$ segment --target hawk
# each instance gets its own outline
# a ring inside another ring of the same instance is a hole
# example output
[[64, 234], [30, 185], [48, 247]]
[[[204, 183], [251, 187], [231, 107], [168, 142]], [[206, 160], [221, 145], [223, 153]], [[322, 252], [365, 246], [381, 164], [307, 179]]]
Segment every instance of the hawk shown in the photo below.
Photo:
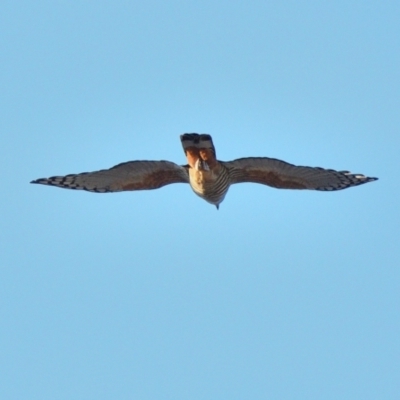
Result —
[[307, 189], [323, 191], [331, 191], [340, 190], [374, 181], [378, 179], [358, 174], [353, 174], [348, 171], [340, 171], [316, 167], [296, 166], [277, 159], [264, 157], [255, 157], [241, 158], [226, 162], [218, 160], [211, 136], [207, 134], [186, 133], [180, 136], [181, 141], [187, 160], [187, 165], [178, 165], [169, 161], [132, 161], [119, 164], [109, 169], [33, 180], [31, 183], [48, 185], [71, 189], [79, 189], [99, 193], [156, 189], [169, 184], [178, 183], [189, 183], [192, 189], [197, 195], [218, 208], [231, 185], [244, 182], [250, 182], [262, 184], [281, 189]]

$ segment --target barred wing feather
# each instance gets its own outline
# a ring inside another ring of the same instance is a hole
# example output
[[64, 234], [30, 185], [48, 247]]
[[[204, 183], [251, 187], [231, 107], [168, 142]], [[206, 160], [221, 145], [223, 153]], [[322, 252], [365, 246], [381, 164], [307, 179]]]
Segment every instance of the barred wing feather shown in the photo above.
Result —
[[316, 167], [296, 166], [283, 161], [271, 158], [263, 158], [249, 157], [222, 163], [229, 169], [232, 184], [244, 182], [250, 182], [263, 184], [277, 188], [288, 189], [308, 189], [324, 191], [329, 191], [340, 190], [377, 180], [378, 178], [367, 177], [361, 174], [353, 174], [348, 171], [338, 171]]
[[63, 176], [55, 176], [48, 178], [43, 178], [32, 181], [32, 183], [48, 185], [71, 189], [78, 189], [101, 193], [110, 192], [156, 189], [169, 184], [176, 183], [189, 183], [188, 173], [186, 167], [180, 166], [172, 162], [166, 161], [132, 161], [119, 164], [111, 168], [92, 172], [88, 172]]

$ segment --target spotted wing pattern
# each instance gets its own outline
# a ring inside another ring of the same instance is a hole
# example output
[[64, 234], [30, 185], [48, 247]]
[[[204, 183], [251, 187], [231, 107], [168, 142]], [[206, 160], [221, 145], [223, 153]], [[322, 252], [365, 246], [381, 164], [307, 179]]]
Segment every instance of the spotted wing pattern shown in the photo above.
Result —
[[244, 158], [222, 163], [230, 170], [231, 183], [251, 182], [263, 184], [277, 188], [288, 189], [308, 189], [324, 191], [331, 191], [340, 190], [377, 180], [377, 178], [367, 177], [361, 174], [353, 174], [348, 171], [339, 171], [315, 167], [296, 166], [277, 159], [269, 158], [251, 158]]
[[119, 164], [109, 169], [102, 170], [77, 174], [72, 174], [64, 176], [55, 176], [48, 178], [43, 178], [32, 181], [31, 183], [41, 184], [55, 186], [70, 189], [78, 189], [101, 193], [110, 192], [142, 190], [156, 189], [169, 184], [176, 183], [189, 183], [189, 179], [187, 169], [172, 162], [166, 161], [132, 161]]

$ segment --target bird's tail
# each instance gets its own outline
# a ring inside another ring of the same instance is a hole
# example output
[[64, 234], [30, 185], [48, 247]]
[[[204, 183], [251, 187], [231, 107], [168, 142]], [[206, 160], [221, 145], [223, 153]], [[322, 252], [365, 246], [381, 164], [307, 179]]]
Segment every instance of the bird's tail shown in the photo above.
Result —
[[216, 166], [216, 153], [211, 136], [207, 134], [186, 133], [180, 137], [183, 148], [188, 160], [189, 165], [193, 168], [198, 169], [199, 163], [207, 168], [212, 168]]

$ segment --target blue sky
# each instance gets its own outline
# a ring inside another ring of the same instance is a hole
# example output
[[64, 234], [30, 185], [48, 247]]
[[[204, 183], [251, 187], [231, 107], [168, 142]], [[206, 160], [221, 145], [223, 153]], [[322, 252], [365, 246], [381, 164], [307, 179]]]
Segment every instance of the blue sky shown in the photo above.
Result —
[[[2, 1], [0, 16], [0, 159], [2, 174], [0, 249], [0, 399], [174, 399], [398, 399], [400, 368], [400, 265], [398, 159], [400, 115], [400, 2], [391, 1], [263, 1], [142, 2], [116, 1]], [[379, 181], [336, 193], [279, 190], [252, 184], [237, 185], [230, 190], [219, 211], [193, 194], [187, 185], [171, 185], [156, 191], [96, 194], [28, 184], [35, 178], [102, 169], [132, 159], [162, 159], [186, 163], [178, 136], [184, 132], [210, 133], [222, 161], [247, 156], [270, 156], [296, 164], [342, 169], [379, 177]]]

